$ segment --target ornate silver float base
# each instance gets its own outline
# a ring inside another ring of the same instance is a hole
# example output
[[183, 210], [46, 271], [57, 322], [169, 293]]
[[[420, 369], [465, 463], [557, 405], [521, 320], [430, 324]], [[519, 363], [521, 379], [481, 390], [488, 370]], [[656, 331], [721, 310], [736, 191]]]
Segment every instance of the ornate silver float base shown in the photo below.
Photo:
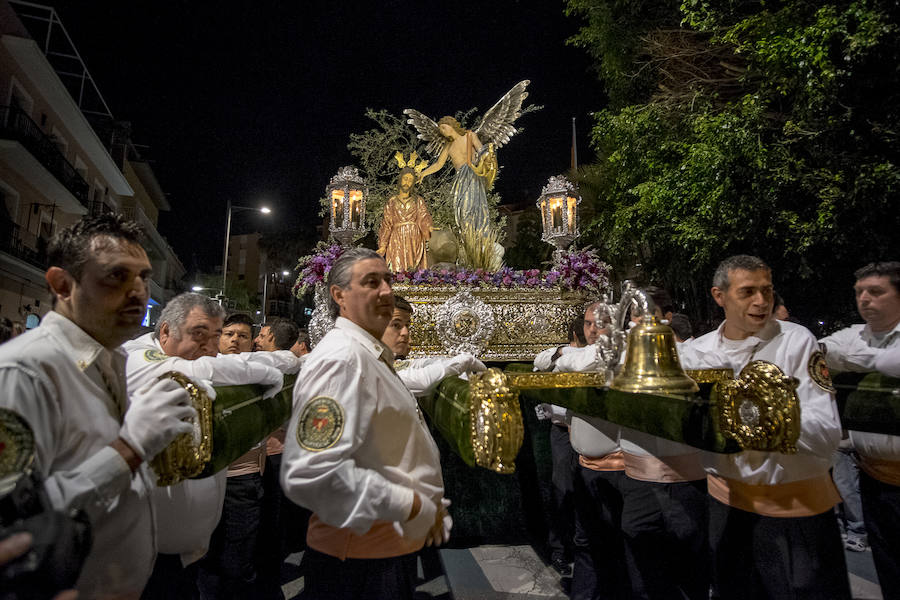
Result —
[[446, 355], [466, 351], [476, 353], [482, 360], [497, 361], [532, 361], [537, 353], [550, 347], [566, 344], [569, 323], [583, 314], [587, 297], [581, 292], [566, 292], [556, 289], [519, 289], [419, 286], [398, 284], [393, 286], [395, 292], [408, 300], [414, 308], [410, 334], [413, 357]]

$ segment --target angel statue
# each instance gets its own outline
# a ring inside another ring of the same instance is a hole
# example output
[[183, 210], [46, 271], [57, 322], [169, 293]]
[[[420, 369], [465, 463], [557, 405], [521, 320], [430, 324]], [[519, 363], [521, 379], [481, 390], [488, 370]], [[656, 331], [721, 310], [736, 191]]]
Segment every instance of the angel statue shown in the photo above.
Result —
[[423, 269], [427, 267], [426, 256], [426, 242], [431, 236], [433, 222], [424, 200], [415, 190], [415, 176], [428, 166], [426, 161], [419, 162], [416, 152], [411, 153], [408, 162], [404, 157], [403, 153], [398, 151], [394, 157], [400, 169], [397, 193], [388, 200], [384, 208], [382, 222], [378, 236], [379, 246], [377, 252], [382, 255], [393, 272]]
[[488, 212], [487, 193], [496, 174], [497, 164], [494, 151], [506, 143], [518, 131], [512, 124], [520, 116], [523, 101], [528, 95], [525, 90], [530, 81], [525, 79], [514, 86], [487, 112], [475, 131], [465, 130], [455, 118], [448, 116], [442, 117], [436, 122], [418, 111], [409, 108], [402, 111], [411, 118], [407, 121], [417, 129], [419, 138], [427, 142], [426, 151], [438, 158], [434, 164], [420, 173], [419, 180], [443, 168], [449, 156], [456, 171], [450, 193], [453, 200], [456, 225], [462, 233], [468, 228], [487, 238], [492, 227]]

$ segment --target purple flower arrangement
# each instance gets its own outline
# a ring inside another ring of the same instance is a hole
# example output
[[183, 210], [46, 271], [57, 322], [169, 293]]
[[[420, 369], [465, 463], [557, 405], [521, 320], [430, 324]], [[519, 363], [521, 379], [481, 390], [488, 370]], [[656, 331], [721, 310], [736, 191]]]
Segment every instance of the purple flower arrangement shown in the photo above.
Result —
[[[394, 273], [393, 282], [398, 284], [432, 286], [496, 288], [533, 288], [575, 290], [584, 290], [595, 296], [599, 296], [608, 289], [610, 267], [599, 258], [594, 250], [588, 249], [565, 252], [548, 272], [537, 269], [516, 270], [506, 266], [495, 272], [478, 269], [471, 270], [461, 267], [454, 269], [424, 269]], [[334, 262], [344, 250], [341, 246], [320, 244], [317, 253], [300, 259], [298, 266], [300, 273], [293, 289], [296, 296], [301, 297], [314, 285], [324, 281]]]

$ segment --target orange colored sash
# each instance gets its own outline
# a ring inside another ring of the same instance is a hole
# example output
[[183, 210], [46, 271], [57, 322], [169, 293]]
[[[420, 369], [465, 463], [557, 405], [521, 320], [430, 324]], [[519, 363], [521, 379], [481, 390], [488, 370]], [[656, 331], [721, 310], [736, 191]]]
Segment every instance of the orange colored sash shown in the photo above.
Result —
[[636, 455], [625, 452], [624, 457], [624, 468], [627, 476], [637, 480], [661, 483], [675, 483], [699, 480], [705, 478], [706, 474], [700, 461], [699, 453], [684, 455], [657, 457], [650, 455]]
[[900, 461], [887, 460], [874, 458], [860, 455], [860, 466], [870, 476], [884, 483], [891, 485], [900, 487]]
[[392, 523], [384, 521], [376, 521], [367, 533], [358, 536], [349, 529], [334, 527], [323, 523], [314, 512], [310, 518], [307, 534], [307, 545], [320, 552], [344, 560], [348, 558], [365, 559], [387, 558], [416, 552], [424, 546], [425, 539], [410, 540], [399, 535], [395, 530]]
[[624, 470], [625, 466], [623, 456], [623, 452], [621, 450], [599, 457], [588, 457], [583, 455], [579, 455], [579, 464], [586, 468], [597, 471], [619, 471]]
[[724, 478], [709, 474], [707, 478], [709, 494], [718, 501], [730, 506], [749, 512], [770, 517], [804, 517], [818, 515], [830, 510], [841, 500], [831, 477], [827, 474], [808, 479], [773, 485], [760, 485], [748, 484], [732, 479]]

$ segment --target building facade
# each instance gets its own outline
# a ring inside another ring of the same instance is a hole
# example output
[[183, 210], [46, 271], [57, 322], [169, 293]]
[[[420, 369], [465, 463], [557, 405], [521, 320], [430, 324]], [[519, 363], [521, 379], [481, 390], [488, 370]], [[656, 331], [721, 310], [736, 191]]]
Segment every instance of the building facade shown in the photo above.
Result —
[[[155, 269], [151, 285], [152, 305], [164, 304], [180, 287], [185, 268], [156, 229], [158, 212], [171, 209], [147, 162], [142, 160], [128, 138], [98, 135], [97, 123], [113, 126], [115, 121], [53, 8], [28, 3], [0, 0], [0, 316], [32, 326], [50, 309], [50, 298], [44, 278], [47, 245], [51, 235], [89, 213], [122, 212], [137, 221], [146, 232], [145, 246]], [[59, 64], [62, 56], [69, 64]]]

